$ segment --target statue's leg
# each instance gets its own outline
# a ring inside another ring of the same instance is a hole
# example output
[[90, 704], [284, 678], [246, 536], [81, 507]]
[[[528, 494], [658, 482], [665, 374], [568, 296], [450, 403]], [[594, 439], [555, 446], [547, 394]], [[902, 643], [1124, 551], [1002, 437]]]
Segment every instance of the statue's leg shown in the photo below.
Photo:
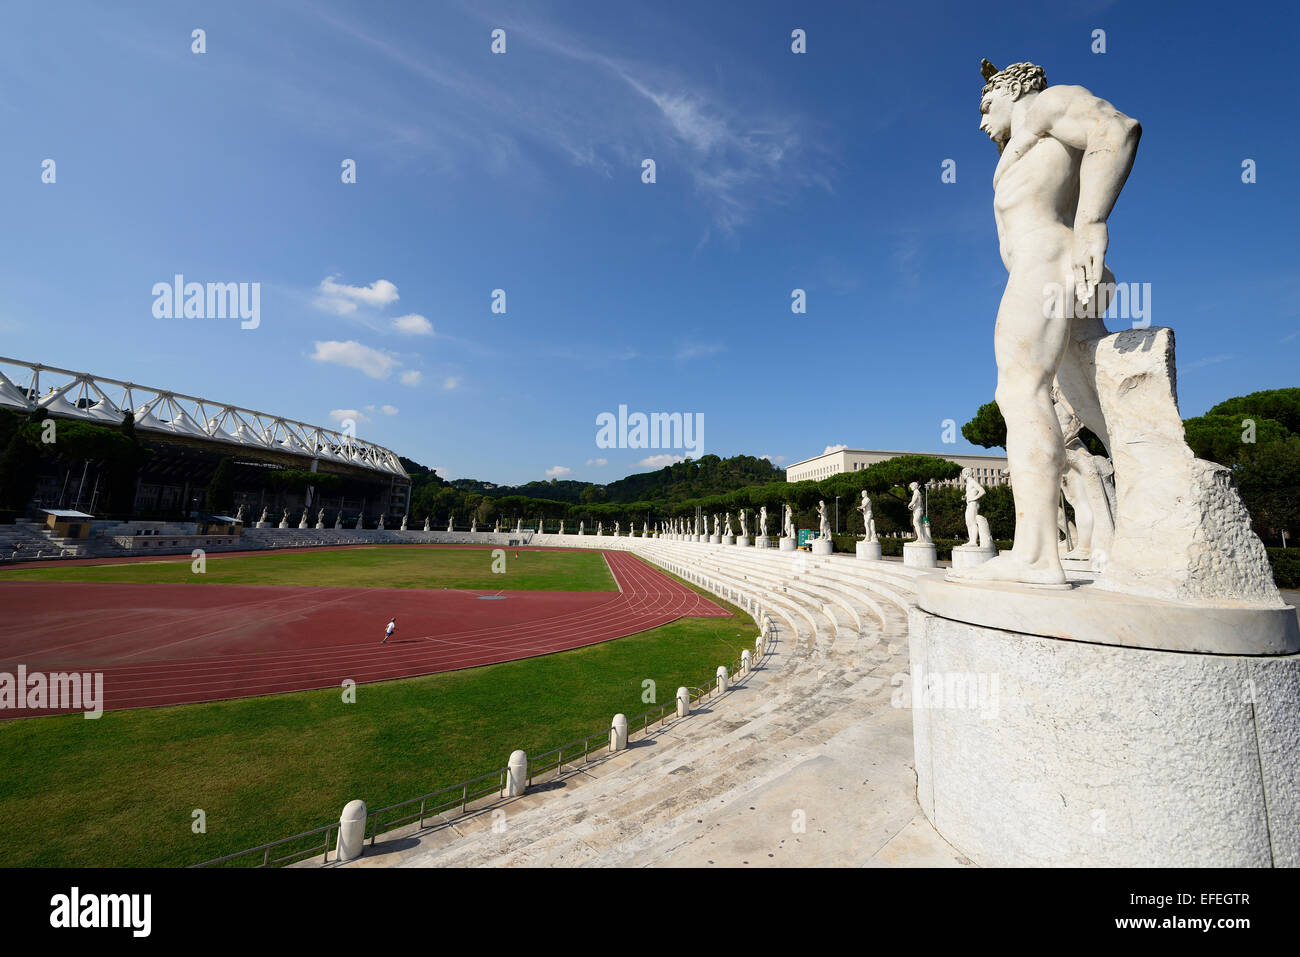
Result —
[[1033, 260], [1025, 256], [1014, 264], [999, 310], [994, 334], [998, 381], [995, 398], [1007, 424], [1007, 453], [1017, 517], [1014, 544], [1011, 551], [978, 566], [950, 571], [953, 579], [1011, 581], [1031, 584], [1064, 586], [1066, 580], [1058, 555], [1056, 518], [1064, 456], [1064, 443], [1050, 393], [1070, 335], [1071, 321], [1049, 308], [1049, 289], [1068, 280], [1072, 233], [1064, 227], [1058, 230], [1041, 230], [1033, 236]]

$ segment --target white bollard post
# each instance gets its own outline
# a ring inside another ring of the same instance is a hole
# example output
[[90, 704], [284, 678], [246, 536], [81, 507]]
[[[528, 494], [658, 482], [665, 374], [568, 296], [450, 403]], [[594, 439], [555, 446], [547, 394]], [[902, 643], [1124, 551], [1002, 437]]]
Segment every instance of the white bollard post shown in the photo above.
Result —
[[722, 694], [728, 690], [728, 672], [726, 666], [719, 665], [717, 669], [717, 684], [718, 694]]
[[747, 649], [743, 649], [741, 657], [741, 667], [742, 673], [747, 674], [751, 671], [751, 652]]
[[346, 862], [360, 857], [363, 852], [367, 815], [365, 802], [360, 800], [353, 800], [346, 805], [340, 816], [338, 836], [336, 847], [336, 861]]
[[763, 653], [764, 643], [764, 634], [759, 634], [755, 640], [755, 651], [757, 657], [761, 657]]
[[510, 756], [507, 768], [506, 787], [502, 797], [514, 797], [524, 794], [527, 788], [528, 762], [526, 753], [521, 750], [515, 750]]
[[610, 751], [620, 751], [626, 749], [628, 742], [628, 723], [625, 714], [619, 713], [614, 716], [610, 732]]
[[677, 717], [682, 718], [688, 716], [691, 710], [690, 693], [688, 689], [684, 686], [678, 688], [676, 693], [677, 711]]

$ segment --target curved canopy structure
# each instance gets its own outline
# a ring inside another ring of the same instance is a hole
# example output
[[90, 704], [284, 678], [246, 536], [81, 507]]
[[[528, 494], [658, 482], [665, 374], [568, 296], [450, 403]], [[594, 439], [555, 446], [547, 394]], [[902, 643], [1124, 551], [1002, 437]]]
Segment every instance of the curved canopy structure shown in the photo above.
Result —
[[396, 453], [346, 433], [219, 402], [137, 384], [0, 356], [0, 406], [30, 412], [43, 407], [54, 416], [112, 425], [121, 424], [126, 410], [133, 411], [136, 430], [227, 443], [235, 447], [278, 451], [329, 462], [334, 462], [393, 476], [407, 477]]

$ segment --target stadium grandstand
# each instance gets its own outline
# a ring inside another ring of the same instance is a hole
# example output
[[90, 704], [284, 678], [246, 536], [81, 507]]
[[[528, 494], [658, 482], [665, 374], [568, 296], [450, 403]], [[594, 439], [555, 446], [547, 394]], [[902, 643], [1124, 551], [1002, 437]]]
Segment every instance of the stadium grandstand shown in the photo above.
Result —
[[[222, 402], [140, 384], [0, 356], [0, 408], [27, 421], [49, 418], [59, 422], [87, 423], [127, 434], [142, 448], [133, 493], [111, 510], [138, 518], [190, 521], [211, 510], [206, 493], [222, 463], [229, 463], [222, 480], [228, 488], [227, 510], [243, 507], [250, 526], [266, 508], [277, 521], [284, 509], [292, 514], [324, 508], [328, 523], [346, 523], [348, 527], [400, 520], [408, 508], [411, 481], [396, 453], [350, 434]], [[112, 463], [88, 455], [62, 455], [56, 438], [40, 462], [27, 510], [77, 509], [96, 514], [105, 510]]]

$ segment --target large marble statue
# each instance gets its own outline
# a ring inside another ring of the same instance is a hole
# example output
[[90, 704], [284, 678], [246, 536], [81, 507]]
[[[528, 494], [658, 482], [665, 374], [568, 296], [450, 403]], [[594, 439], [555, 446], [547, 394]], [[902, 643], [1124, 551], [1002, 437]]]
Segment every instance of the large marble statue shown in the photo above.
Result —
[[766, 506], [761, 506], [759, 514], [759, 536], [763, 538], [768, 538], [767, 519], [767, 511]]
[[561, 519], [558, 532], [559, 535], [565, 535], [565, 520]]
[[965, 506], [965, 519], [968, 535], [968, 546], [988, 548], [991, 544], [991, 540], [986, 519], [979, 515], [979, 501], [985, 494], [985, 489], [974, 477], [974, 470], [968, 467], [962, 469], [961, 478], [964, 484]]
[[585, 520], [581, 520], [579, 526], [579, 530], [578, 535], [585, 535]]
[[341, 506], [336, 515], [336, 521], [334, 527], [336, 529], [343, 529], [343, 512]]
[[792, 506], [787, 503], [784, 505], [783, 528], [783, 536], [792, 539], [795, 537], [794, 516]]
[[264, 524], [268, 522], [268, 509], [264, 507], [260, 516], [259, 523]]
[[741, 509], [739, 512], [739, 519], [742, 537], [747, 538], [748, 536], [747, 514], [745, 509]]
[[731, 521], [731, 513], [728, 511], [725, 516], [725, 527], [723, 535], [726, 536], [734, 537]]
[[825, 500], [820, 500], [817, 508], [819, 523], [819, 539], [823, 541], [832, 541], [832, 535]]
[[872, 504], [867, 491], [863, 490], [861, 494], [861, 502], [859, 507], [864, 523], [864, 533], [863, 542], [874, 542], [878, 540], [874, 521]]
[[282, 518], [279, 524], [279, 528], [288, 528], [288, 510], [289, 509], [285, 508], [282, 514]]
[[325, 513], [325, 508], [321, 507], [319, 510], [317, 520], [315, 526], [318, 529], [325, 529], [324, 521]]
[[995, 219], [1002, 256], [1010, 276], [996, 317], [994, 349], [998, 367], [997, 401], [1006, 422], [1008, 465], [1015, 474], [1016, 532], [1012, 551], [961, 573], [959, 577], [1057, 585], [1065, 583], [1057, 546], [1056, 514], [1066, 450], [1052, 400], [1053, 377], [1083, 422], [1109, 447], [1111, 440], [1103, 408], [1119, 396], [1100, 397], [1096, 350], [1107, 333], [1103, 319], [1116, 280], [1104, 261], [1108, 247], [1107, 220], [1132, 167], [1141, 132], [1139, 123], [1080, 86], [1047, 86], [1042, 67], [1020, 62], [999, 70], [985, 59], [980, 67], [986, 83], [980, 98], [981, 128], [997, 146], [1001, 156], [993, 177]]
[[603, 536], [603, 520], [598, 520], [598, 524], [596, 534], [598, 536]]
[[238, 509], [235, 516], [234, 516], [237, 523], [242, 524], [244, 520], [244, 506], [241, 504]]
[[448, 521], [446, 529], [447, 532], [452, 532], [454, 529], [454, 513], [449, 513]]
[[928, 526], [923, 522], [924, 506], [923, 495], [919, 483], [913, 482], [908, 486], [912, 493], [908, 506], [911, 512], [913, 529], [916, 537], [916, 541], [920, 543], [930, 543], [931, 539], [928, 530]]
[[404, 514], [400, 527], [399, 531], [408, 531], [408, 514]]
[[521, 516], [517, 518], [517, 523], [516, 527], [515, 532], [521, 534], [523, 530], [522, 527], [522, 518]]
[[648, 522], [643, 521], [642, 538], [648, 537]]
[[470, 531], [473, 535], [477, 530], [477, 517], [476, 513], [472, 514]]
[[614, 524], [613, 535], [614, 537], [618, 537], [620, 533], [620, 522], [616, 520]]
[[431, 520], [430, 516], [426, 516], [423, 529], [426, 533], [427, 532], [431, 531]]
[[309, 511], [305, 506], [299, 520], [301, 521], [297, 524], [299, 529], [308, 529], [308, 519]]
[[378, 519], [377, 526], [376, 526], [378, 530], [384, 530], [385, 528], [384, 514], [381, 512]]
[[712, 517], [712, 529], [711, 536], [717, 536], [720, 534], [720, 513], [714, 513]]
[[544, 519], [539, 517], [537, 524], [537, 534], [544, 534]]
[[494, 533], [501, 533], [501, 522], [499, 517], [497, 517], [494, 523], [494, 527], [493, 529]]

